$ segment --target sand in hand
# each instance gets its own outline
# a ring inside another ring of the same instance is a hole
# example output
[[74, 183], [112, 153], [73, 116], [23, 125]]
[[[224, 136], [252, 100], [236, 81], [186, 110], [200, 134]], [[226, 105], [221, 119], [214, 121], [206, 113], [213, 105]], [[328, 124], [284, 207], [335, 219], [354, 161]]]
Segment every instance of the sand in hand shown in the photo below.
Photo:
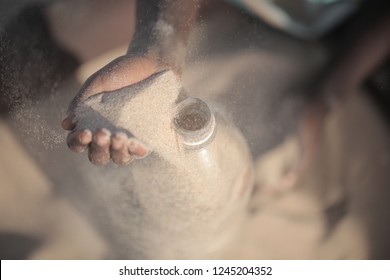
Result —
[[86, 128], [95, 131], [100, 128], [107, 128], [112, 133], [120, 131], [126, 133], [128, 137], [134, 137], [142, 142], [152, 150], [163, 156], [167, 157], [176, 152], [176, 147], [171, 144], [176, 142], [174, 130], [172, 126], [172, 121], [176, 104], [180, 94], [181, 84], [175, 74], [171, 71], [165, 71], [156, 74], [145, 80], [137, 84], [126, 87], [114, 92], [105, 92], [91, 97], [78, 107], [76, 111], [77, 128], [83, 129]]
[[[240, 132], [206, 103], [199, 99], [187, 97], [176, 75], [171, 70], [156, 74], [143, 82], [109, 93], [102, 93], [86, 100], [76, 111], [78, 129], [88, 128], [92, 131], [105, 127], [113, 133], [120, 131], [143, 142], [153, 153], [148, 157], [112, 171], [113, 181], [103, 188], [129, 190], [132, 197], [137, 198], [133, 205], [127, 196], [120, 196], [126, 204], [117, 201], [113, 204], [101, 203], [115, 219], [122, 222], [114, 226], [114, 239], [130, 250], [140, 254], [129, 257], [150, 258], [193, 258], [214, 256], [237, 236], [245, 216], [245, 209], [253, 184], [253, 171], [252, 162], [247, 145]], [[111, 191], [104, 194], [95, 196], [107, 201]], [[100, 193], [100, 186], [95, 186], [90, 192]], [[101, 172], [106, 172], [104, 167]]]

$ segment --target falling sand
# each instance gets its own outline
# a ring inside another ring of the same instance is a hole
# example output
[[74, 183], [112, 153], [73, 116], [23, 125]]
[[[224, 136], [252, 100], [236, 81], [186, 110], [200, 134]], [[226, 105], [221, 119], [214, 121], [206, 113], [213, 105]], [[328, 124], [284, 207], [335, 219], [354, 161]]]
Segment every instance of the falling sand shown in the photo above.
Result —
[[[132, 253], [125, 253], [124, 257], [148, 258], [201, 258], [215, 256], [231, 242], [240, 230], [244, 221], [246, 205], [250, 195], [253, 183], [253, 171], [252, 162], [247, 145], [240, 132], [217, 114], [214, 119], [214, 112], [201, 100], [185, 97], [180, 82], [172, 71], [164, 71], [156, 74], [143, 82], [109, 93], [104, 93], [88, 98], [76, 111], [78, 129], [89, 129], [93, 131], [103, 127], [114, 133], [119, 131], [136, 138], [148, 146], [153, 153], [146, 158], [137, 161], [128, 166], [117, 169], [105, 178], [114, 178], [106, 188], [129, 190], [132, 196], [137, 198], [135, 204], [126, 197], [120, 196], [127, 203], [124, 208], [122, 203], [102, 203], [111, 216], [123, 222], [113, 227], [117, 231], [114, 240], [122, 239], [121, 247]], [[195, 140], [195, 145], [189, 149], [178, 129], [178, 126]], [[111, 200], [106, 196], [113, 196], [113, 191], [96, 196], [104, 200]], [[89, 192], [100, 193], [100, 188], [96, 185]]]

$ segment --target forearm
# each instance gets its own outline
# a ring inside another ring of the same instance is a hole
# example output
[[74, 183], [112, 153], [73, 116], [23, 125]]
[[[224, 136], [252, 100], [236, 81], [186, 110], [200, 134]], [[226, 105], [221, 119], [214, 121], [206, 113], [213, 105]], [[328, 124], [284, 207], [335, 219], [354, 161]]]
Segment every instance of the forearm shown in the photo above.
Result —
[[128, 51], [130, 55], [150, 57], [157, 60], [161, 64], [171, 68], [178, 72], [181, 72], [185, 57], [186, 49], [191, 29], [196, 19], [200, 5], [203, 0], [164, 0], [160, 1], [137, 1], [137, 11], [136, 32]]

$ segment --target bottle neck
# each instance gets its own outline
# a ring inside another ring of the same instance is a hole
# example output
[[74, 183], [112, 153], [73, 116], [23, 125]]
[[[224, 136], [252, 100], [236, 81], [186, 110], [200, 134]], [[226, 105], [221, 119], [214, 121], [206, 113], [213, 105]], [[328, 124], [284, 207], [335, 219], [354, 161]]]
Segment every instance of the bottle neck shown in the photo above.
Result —
[[216, 128], [216, 123], [214, 115], [207, 103], [197, 98], [187, 98], [177, 105], [174, 120], [174, 127], [184, 146], [189, 149], [198, 149], [203, 147], [209, 143], [213, 138]]

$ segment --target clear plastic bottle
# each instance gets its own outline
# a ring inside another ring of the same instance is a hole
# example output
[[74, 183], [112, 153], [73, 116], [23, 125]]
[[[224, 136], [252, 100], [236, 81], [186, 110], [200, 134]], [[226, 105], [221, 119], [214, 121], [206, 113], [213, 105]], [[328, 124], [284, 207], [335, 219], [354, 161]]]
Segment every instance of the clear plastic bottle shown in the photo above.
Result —
[[102, 125], [120, 128], [147, 145], [152, 152], [145, 158], [136, 161], [125, 167], [104, 167], [99, 174], [109, 186], [95, 187], [89, 190], [95, 199], [100, 200], [101, 211], [105, 211], [105, 230], [109, 232], [111, 242], [118, 256], [125, 258], [175, 259], [196, 258], [222, 258], [225, 250], [230, 246], [242, 227], [246, 216], [246, 206], [252, 190], [254, 176], [251, 156], [246, 143], [240, 132], [204, 101], [184, 95], [180, 82], [172, 72], [168, 71], [157, 75], [141, 85], [132, 86], [117, 92], [90, 98], [78, 112], [79, 126]]

